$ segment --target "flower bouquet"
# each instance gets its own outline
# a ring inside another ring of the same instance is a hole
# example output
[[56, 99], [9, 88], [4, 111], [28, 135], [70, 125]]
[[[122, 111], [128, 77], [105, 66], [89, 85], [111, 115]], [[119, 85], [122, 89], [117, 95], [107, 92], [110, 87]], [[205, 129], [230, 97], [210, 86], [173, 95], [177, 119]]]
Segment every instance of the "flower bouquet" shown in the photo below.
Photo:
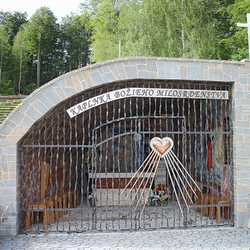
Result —
[[150, 201], [151, 205], [155, 205], [155, 203], [159, 204], [168, 203], [169, 199], [171, 199], [171, 197], [170, 193], [167, 188], [164, 182], [160, 182], [155, 188], [153, 191], [153, 195], [150, 197]]

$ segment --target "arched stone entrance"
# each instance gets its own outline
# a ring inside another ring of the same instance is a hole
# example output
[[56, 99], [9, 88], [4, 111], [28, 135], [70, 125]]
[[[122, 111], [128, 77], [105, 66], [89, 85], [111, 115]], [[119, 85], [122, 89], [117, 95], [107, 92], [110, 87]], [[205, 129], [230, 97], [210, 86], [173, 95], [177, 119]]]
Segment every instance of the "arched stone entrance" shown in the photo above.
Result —
[[[47, 116], [51, 112], [55, 112], [56, 108], [67, 102], [72, 106], [78, 102], [69, 103], [70, 99], [74, 100], [74, 96], [79, 93], [100, 87], [105, 89], [110, 84], [121, 81], [148, 80], [162, 80], [197, 81], [201, 84], [205, 84], [209, 81], [218, 84], [232, 83], [232, 109], [235, 115], [233, 117], [234, 131], [240, 137], [235, 137], [233, 147], [233, 160], [234, 171], [239, 174], [234, 177], [234, 185], [236, 192], [234, 192], [234, 225], [238, 227], [240, 226], [247, 227], [249, 211], [247, 210], [249, 187], [245, 173], [249, 173], [249, 147], [247, 136], [247, 128], [249, 131], [249, 116], [247, 116], [249, 101], [247, 97], [249, 94], [248, 77], [250, 70], [248, 61], [240, 62], [230, 62], [158, 58], [130, 58], [110, 61], [73, 71], [57, 78], [32, 93], [6, 120], [0, 128], [1, 142], [1, 174], [1, 191], [0, 195], [1, 199], [1, 227], [0, 234], [16, 234], [20, 230], [22, 218], [20, 213], [21, 209], [21, 201], [20, 186], [21, 182], [20, 159], [19, 151], [17, 147], [18, 143], [35, 123]], [[244, 171], [242, 166], [244, 162]]]

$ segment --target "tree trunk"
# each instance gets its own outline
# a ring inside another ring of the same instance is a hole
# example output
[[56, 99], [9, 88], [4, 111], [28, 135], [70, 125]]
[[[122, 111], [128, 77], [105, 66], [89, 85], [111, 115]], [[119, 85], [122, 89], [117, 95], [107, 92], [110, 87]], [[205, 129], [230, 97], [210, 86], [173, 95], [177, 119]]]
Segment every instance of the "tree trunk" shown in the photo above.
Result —
[[181, 33], [182, 47], [182, 57], [185, 58], [186, 49], [185, 42], [185, 36], [184, 21], [185, 21], [184, 18], [184, 0], [182, 0], [181, 13], [181, 29], [182, 35]]
[[22, 49], [21, 47], [20, 60], [20, 72], [19, 76], [18, 89], [18, 93], [20, 96], [20, 86], [21, 82], [22, 68]]
[[37, 87], [41, 86], [40, 85], [40, 74], [41, 62], [40, 47], [41, 39], [39, 39], [38, 51], [38, 55], [37, 70]]

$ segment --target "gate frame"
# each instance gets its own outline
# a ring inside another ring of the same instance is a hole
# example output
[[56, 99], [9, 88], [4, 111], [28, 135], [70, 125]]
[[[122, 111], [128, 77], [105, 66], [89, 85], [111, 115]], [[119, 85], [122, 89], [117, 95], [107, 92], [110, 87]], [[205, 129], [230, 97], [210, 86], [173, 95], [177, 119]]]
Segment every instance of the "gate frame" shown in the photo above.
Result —
[[[168, 134], [173, 133], [171, 134], [181, 135], [185, 138], [187, 137], [186, 122], [186, 117], [184, 116], [154, 116], [150, 115], [148, 116], [144, 115], [146, 116], [138, 116], [136, 117], [132, 116], [132, 117], [128, 116], [109, 121], [98, 126], [93, 129], [93, 136], [92, 143], [93, 141], [92, 150], [92, 154], [94, 158], [96, 154], [96, 148], [100, 146], [108, 141], [118, 138], [125, 135], [140, 134], [140, 132], [146, 134]], [[96, 138], [95, 133], [98, 129], [102, 129], [101, 128], [111, 124], [114, 124], [114, 122], [118, 122], [122, 121], [124, 122], [127, 120], [137, 120], [137, 122], [141, 122], [144, 119], [156, 119], [158, 118], [165, 120], [163, 119], [180, 119], [182, 122], [182, 126], [181, 124], [182, 131], [145, 131], [139, 130], [139, 128], [133, 132], [123, 133], [125, 134], [119, 134], [115, 136], [109, 137], [105, 140], [100, 142], [101, 143], [96, 144], [95, 139]], [[134, 215], [135, 225], [136, 226], [135, 231], [140, 229], [140, 223], [139, 219], [140, 213], [136, 210], [135, 214], [139, 215], [139, 216]], [[186, 228], [187, 226], [187, 215], [185, 211], [183, 219], [183, 227], [179, 226], [180, 227], [173, 227], [176, 228]], [[94, 195], [94, 199], [96, 198], [97, 190], [97, 188], [95, 184]], [[95, 179], [95, 183], [97, 183], [98, 178], [95, 173], [93, 179]], [[185, 151], [187, 150], [186, 145], [186, 140], [184, 140], [185, 147]], [[151, 230], [155, 228], [146, 228], [147, 230]], [[184, 155], [187, 161], [187, 157], [185, 152]], [[135, 207], [131, 206], [131, 210], [135, 209], [133, 208]], [[97, 222], [95, 216], [95, 226]], [[134, 230], [134, 229], [130, 228], [132, 229], [124, 229], [127, 230]], [[176, 204], [176, 208], [178, 209], [179, 208]], [[97, 169], [97, 167], [95, 164], [95, 169]], [[159, 229], [164, 229], [165, 227], [161, 228]], [[186, 211], [185, 206], [184, 209]], [[93, 220], [92, 223], [94, 223]], [[95, 163], [96, 165], [96, 160]], [[170, 228], [169, 226], [168, 229]]]
[[58, 104], [85, 90], [117, 81], [124, 80], [146, 79], [151, 80], [168, 80], [199, 81], [205, 82], [210, 81], [217, 83], [232, 82], [232, 96], [233, 128], [234, 132], [233, 143], [234, 205], [234, 227], [250, 227], [250, 186], [249, 182], [250, 174], [250, 145], [249, 141], [250, 127], [250, 122], [249, 109], [250, 101], [249, 97], [250, 93], [249, 83], [250, 79], [250, 60], [246, 59], [240, 62], [186, 59], [154, 58], [139, 57], [135, 58], [116, 59], [84, 67], [80, 69], [72, 71], [53, 80], [42, 86], [26, 98], [6, 119], [2, 124], [0, 128], [0, 220], [0, 235], [15, 235], [19, 233], [20, 229], [20, 173], [19, 158], [17, 146], [18, 141], [24, 136], [32, 125]]

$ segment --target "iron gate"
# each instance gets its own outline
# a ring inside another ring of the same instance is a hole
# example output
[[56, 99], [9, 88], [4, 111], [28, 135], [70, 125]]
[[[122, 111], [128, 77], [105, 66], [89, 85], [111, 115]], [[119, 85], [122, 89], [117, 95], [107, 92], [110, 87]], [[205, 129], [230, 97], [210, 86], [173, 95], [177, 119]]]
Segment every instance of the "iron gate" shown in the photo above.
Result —
[[[22, 232], [51, 231], [70, 231], [79, 232], [91, 230], [131, 230], [161, 228], [175, 228], [232, 225], [233, 221], [233, 197], [231, 107], [231, 100], [160, 98], [131, 97], [103, 104], [70, 119], [66, 112], [67, 109], [82, 101], [104, 93], [118, 89], [136, 87], [171, 89], [225, 90], [230, 92], [230, 84], [166, 81], [132, 81], [107, 85], [84, 93], [58, 106], [45, 117], [34, 125], [19, 143], [20, 154], [21, 212]], [[149, 197], [144, 196], [135, 212], [135, 206], [141, 193], [140, 186], [140, 179], [126, 200], [121, 192], [149, 153], [150, 149], [149, 141], [154, 137], [167, 137], [173, 138], [174, 144], [173, 151], [195, 181], [201, 187], [201, 192], [196, 192], [197, 196], [190, 199], [183, 188], [186, 198], [182, 199], [180, 191], [177, 195], [172, 191], [177, 182], [171, 183], [162, 160], [155, 179], [148, 177], [148, 183], [154, 182], [151, 190], [146, 186], [150, 193]], [[176, 201], [177, 196], [181, 201], [184, 212], [182, 217]], [[142, 205], [146, 199], [147, 205], [141, 220], [139, 218], [142, 211]], [[138, 190], [138, 193], [134, 201], [132, 194]], [[190, 207], [184, 206], [187, 201]]]

